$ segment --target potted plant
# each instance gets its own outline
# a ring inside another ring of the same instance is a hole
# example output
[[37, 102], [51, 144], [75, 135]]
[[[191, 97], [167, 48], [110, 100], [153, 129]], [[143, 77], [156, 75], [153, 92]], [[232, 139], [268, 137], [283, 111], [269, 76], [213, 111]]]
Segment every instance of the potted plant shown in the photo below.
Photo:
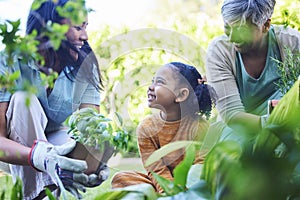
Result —
[[69, 132], [72, 136], [77, 142], [75, 149], [68, 155], [70, 157], [83, 160], [87, 160], [88, 168], [85, 173], [89, 174], [94, 173], [99, 173], [101, 166], [106, 163], [112, 155], [122, 149], [126, 149], [129, 141], [130, 137], [127, 131], [122, 128], [122, 120], [120, 116], [116, 113], [117, 118], [120, 125], [121, 126], [117, 126], [117, 123], [99, 113], [93, 108], [83, 108], [73, 113], [69, 118], [68, 123], [70, 128]]

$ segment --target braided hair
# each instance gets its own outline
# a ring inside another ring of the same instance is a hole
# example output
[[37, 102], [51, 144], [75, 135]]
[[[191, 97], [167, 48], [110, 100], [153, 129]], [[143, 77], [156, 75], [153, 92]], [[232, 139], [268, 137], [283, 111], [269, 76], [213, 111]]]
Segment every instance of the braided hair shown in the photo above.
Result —
[[170, 62], [168, 65], [173, 69], [176, 74], [177, 72], [179, 76], [177, 76], [180, 80], [180, 82], [186, 84], [193, 93], [190, 93], [188, 98], [187, 100], [187, 104], [193, 113], [197, 115], [204, 116], [208, 119], [210, 117], [213, 104], [214, 104], [214, 100], [211, 96], [210, 92], [212, 89], [209, 85], [205, 84], [205, 82], [200, 74], [195, 67], [179, 62]]

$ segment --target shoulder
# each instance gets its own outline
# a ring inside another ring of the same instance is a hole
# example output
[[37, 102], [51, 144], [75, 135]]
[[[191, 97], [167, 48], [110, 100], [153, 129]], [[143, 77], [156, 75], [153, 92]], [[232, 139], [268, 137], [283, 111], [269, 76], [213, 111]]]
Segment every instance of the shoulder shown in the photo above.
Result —
[[6, 53], [7, 52], [1, 51], [0, 54], [0, 67], [1, 73], [11, 72], [9, 73], [11, 73], [17, 70], [19, 70], [18, 58], [15, 56], [14, 56], [10, 58]]
[[276, 36], [277, 35], [281, 37], [286, 36], [295, 37], [299, 37], [300, 35], [299, 31], [288, 26], [280, 25], [273, 25]]
[[196, 129], [205, 131], [207, 130], [209, 126], [209, 122], [202, 117], [186, 116], [188, 117], [183, 118], [183, 120], [181, 121], [185, 122], [184, 125], [185, 123], [187, 127], [190, 127], [194, 129], [196, 128]]
[[137, 128], [140, 129], [150, 128], [154, 126], [158, 122], [159, 118], [158, 114], [149, 114], [151, 115], [147, 115], [143, 120], [141, 120]]
[[300, 45], [300, 32], [293, 28], [282, 25], [273, 25], [275, 35], [280, 45], [292, 48], [293, 49], [298, 49], [299, 51]]
[[212, 40], [207, 49], [206, 56], [206, 67], [208, 68], [214, 67], [211, 65], [219, 66], [223, 66], [224, 63], [227, 63], [231, 66], [235, 59], [236, 52], [233, 44], [229, 41], [228, 37], [224, 34], [222, 35], [217, 37]]
[[153, 132], [150, 130], [153, 130], [156, 126], [157, 128], [157, 124], [161, 121], [159, 117], [159, 114], [155, 113], [156, 114], [147, 115], [143, 120], [142, 119], [138, 125], [137, 130], [137, 134], [142, 134], [146, 132]]
[[233, 44], [229, 41], [228, 37], [224, 34], [222, 35], [217, 37], [212, 40], [208, 46], [208, 51], [215, 51], [219, 49], [219, 50], [223, 50], [230, 51], [235, 48], [234, 47]]

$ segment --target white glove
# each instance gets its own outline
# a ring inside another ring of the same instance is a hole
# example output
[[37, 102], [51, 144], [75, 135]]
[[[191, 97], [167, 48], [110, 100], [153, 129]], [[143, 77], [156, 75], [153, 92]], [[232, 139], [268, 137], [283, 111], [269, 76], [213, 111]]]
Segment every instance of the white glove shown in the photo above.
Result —
[[269, 119], [269, 114], [265, 114], [267, 115], [260, 116], [261, 128], [265, 128], [265, 127], [267, 123], [268, 117]]
[[65, 188], [70, 191], [70, 188], [77, 191], [78, 189], [85, 192], [85, 188], [80, 184], [76, 181], [84, 182], [88, 182], [88, 176], [83, 173], [87, 168], [87, 164], [86, 161], [69, 158], [64, 155], [66, 155], [73, 150], [76, 144], [76, 140], [72, 140], [60, 146], [55, 146], [50, 143], [46, 141], [39, 140], [35, 140], [34, 144], [31, 149], [29, 156], [29, 162], [33, 168], [37, 169], [36, 170], [48, 173], [52, 179], [60, 188], [63, 192]]
[[89, 187], [95, 187], [100, 185], [104, 181], [108, 179], [110, 172], [110, 171], [106, 164], [105, 163], [101, 163], [98, 168], [95, 174], [90, 174], [88, 177], [88, 182], [85, 184], [83, 184], [84, 186]]

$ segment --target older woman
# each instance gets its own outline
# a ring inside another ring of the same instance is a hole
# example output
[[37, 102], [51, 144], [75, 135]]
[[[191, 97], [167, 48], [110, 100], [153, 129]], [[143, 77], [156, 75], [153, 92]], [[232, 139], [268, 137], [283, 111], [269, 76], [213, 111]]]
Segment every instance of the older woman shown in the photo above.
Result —
[[282, 61], [286, 58], [286, 52], [283, 48], [288, 48], [293, 52], [300, 50], [300, 35], [298, 31], [287, 27], [274, 25], [271, 24], [271, 17], [273, 13], [275, 4], [275, 0], [225, 0], [221, 10], [224, 23], [225, 34], [214, 39], [208, 47], [206, 61], [207, 78], [209, 83], [216, 91], [218, 98], [216, 106], [221, 120], [217, 123], [222, 133], [221, 140], [230, 139], [238, 139], [239, 134], [238, 131], [245, 131], [253, 134], [258, 133], [264, 123], [265, 117], [267, 113], [267, 101], [273, 99], [279, 99], [283, 96], [276, 87], [276, 82], [281, 78], [277, 72], [278, 64], [274, 59]]

